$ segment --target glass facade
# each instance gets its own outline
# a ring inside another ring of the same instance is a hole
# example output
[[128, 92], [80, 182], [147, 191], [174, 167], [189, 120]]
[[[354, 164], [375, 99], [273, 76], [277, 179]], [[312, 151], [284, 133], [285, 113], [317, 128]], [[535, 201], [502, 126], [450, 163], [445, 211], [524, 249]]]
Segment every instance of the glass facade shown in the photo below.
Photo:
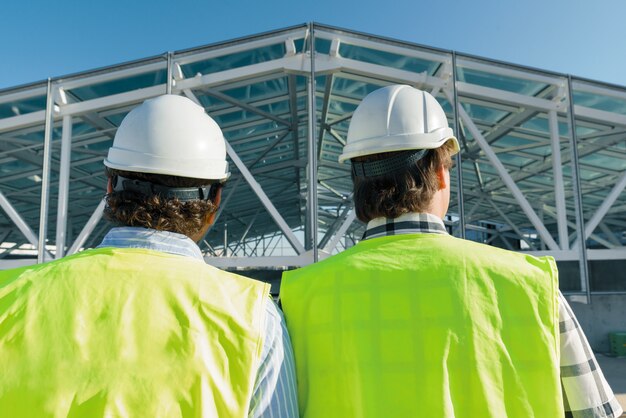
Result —
[[[553, 255], [560, 265], [562, 290], [574, 293], [626, 291], [626, 221], [626, 87], [616, 86], [322, 25], [308, 24], [225, 42], [0, 91], [0, 269], [26, 258], [50, 259], [97, 244], [109, 226], [101, 218], [104, 177], [102, 161], [124, 115], [144, 100], [167, 92], [184, 95], [200, 104], [221, 126], [228, 141], [233, 174], [226, 187], [218, 219], [201, 244], [210, 263], [229, 268], [282, 268], [307, 264], [358, 243], [365, 227], [353, 215], [349, 165], [337, 163], [345, 142], [351, 115], [365, 95], [383, 86], [395, 83], [409, 84], [432, 93], [442, 105], [461, 143], [460, 167], [453, 170], [451, 208], [446, 220], [450, 233], [480, 242], [537, 255]], [[43, 240], [47, 252], [37, 255], [37, 244]]]

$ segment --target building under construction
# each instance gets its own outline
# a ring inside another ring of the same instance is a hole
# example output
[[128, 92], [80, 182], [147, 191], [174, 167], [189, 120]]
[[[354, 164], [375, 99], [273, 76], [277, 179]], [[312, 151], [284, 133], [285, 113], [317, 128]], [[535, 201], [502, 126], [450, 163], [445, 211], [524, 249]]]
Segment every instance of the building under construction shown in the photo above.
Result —
[[338, 163], [352, 113], [365, 95], [387, 84], [405, 83], [430, 92], [440, 101], [463, 149], [452, 172], [452, 204], [445, 222], [451, 234], [529, 254], [554, 256], [559, 265], [561, 290], [573, 300], [582, 324], [596, 324], [585, 329], [593, 345], [603, 350], [607, 332], [626, 328], [626, 102], [626, 88], [608, 84], [318, 24], [304, 24], [272, 32], [176, 52], [0, 91], [0, 270], [57, 258], [98, 244], [109, 227], [102, 218], [106, 182], [102, 162], [123, 117], [143, 100], [167, 93], [184, 95], [203, 106], [223, 129], [233, 174], [226, 187], [217, 220], [200, 245], [208, 263], [227, 269], [246, 270], [257, 277], [276, 281], [283, 269], [305, 265], [356, 244], [365, 228], [356, 218], [352, 207], [350, 165]]

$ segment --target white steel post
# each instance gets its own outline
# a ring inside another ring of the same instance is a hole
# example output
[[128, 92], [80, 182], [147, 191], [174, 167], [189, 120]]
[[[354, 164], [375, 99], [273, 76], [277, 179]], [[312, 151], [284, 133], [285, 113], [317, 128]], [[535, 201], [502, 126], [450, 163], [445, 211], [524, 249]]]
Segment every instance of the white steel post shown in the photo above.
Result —
[[559, 241], [560, 246], [562, 250], [569, 250], [568, 228], [567, 230], [566, 208], [565, 195], [563, 176], [560, 141], [560, 135], [557, 115], [556, 111], [550, 111], [548, 114], [549, 125], [551, 138], [552, 158], [554, 180], [555, 202], [557, 217], [557, 222]]
[[64, 116], [63, 120], [59, 178], [58, 204], [57, 215], [56, 246], [56, 258], [64, 257], [67, 232], [68, 206], [69, 187], [71, 156], [72, 130], [72, 116]]
[[173, 77], [172, 78], [173, 70], [172, 65], [173, 57], [173, 53], [168, 51], [167, 56], [167, 71], [166, 90], [166, 94], [169, 94], [168, 95], [172, 93], [172, 89]]
[[574, 190], [574, 197], [576, 210], [577, 230], [579, 254], [579, 263], [581, 278], [581, 290], [586, 293], [587, 304], [591, 304], [591, 292], [589, 284], [589, 277], [587, 257], [585, 233], [585, 225], [583, 208], [582, 193], [580, 181], [580, 176], [578, 155], [575, 110], [573, 99], [572, 81], [571, 76], [568, 76], [568, 93], [570, 120], [570, 142], [572, 165], [572, 179]]
[[318, 207], [317, 198], [317, 156], [316, 133], [316, 96], [315, 63], [316, 56], [315, 49], [314, 24], [310, 23], [309, 28], [310, 62], [310, 71], [308, 83], [309, 106], [308, 113], [308, 201], [307, 210], [308, 208], [307, 225], [309, 232], [307, 246], [312, 250], [313, 256], [313, 262], [318, 262], [318, 248], [317, 244], [318, 238], [318, 220], [317, 211]]
[[49, 202], [48, 196], [49, 192], [50, 178], [51, 142], [52, 137], [53, 119], [54, 93], [51, 79], [48, 77], [47, 88], [47, 96], [45, 120], [44, 139], [44, 149], [42, 174], [41, 197], [40, 215], [39, 236], [37, 250], [37, 260], [39, 264], [45, 261], [45, 247], [47, 236], [48, 206]]
[[[462, 162], [461, 151], [455, 155], [456, 165], [457, 187], [457, 198], [459, 221], [459, 225], [460, 237], [464, 240], [466, 236], [465, 223], [464, 202], [462, 168]], [[454, 131], [458, 141], [461, 142], [461, 138], [460, 123], [458, 111], [459, 105], [456, 74], [457, 63], [456, 60], [456, 54], [453, 50], [452, 55], [452, 78], [453, 98], [452, 109], [453, 107]]]

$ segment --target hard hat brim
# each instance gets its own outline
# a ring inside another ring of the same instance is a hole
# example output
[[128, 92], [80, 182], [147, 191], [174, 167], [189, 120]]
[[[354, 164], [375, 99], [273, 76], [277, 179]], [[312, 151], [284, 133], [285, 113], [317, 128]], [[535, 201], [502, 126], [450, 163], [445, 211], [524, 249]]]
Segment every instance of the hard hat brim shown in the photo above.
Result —
[[442, 146], [449, 141], [453, 141], [453, 150], [452, 155], [457, 154], [460, 150], [458, 139], [454, 136], [451, 128], [447, 127], [430, 133], [408, 134], [403, 134], [380, 137], [374, 137], [361, 140], [353, 144], [347, 144], [344, 148], [343, 152], [339, 157], [339, 162], [342, 163], [353, 158], [387, 152], [392, 152], [419, 149], [434, 149]]
[[[104, 161], [104, 165], [110, 168], [118, 170], [143, 173], [167, 175], [208, 180], [224, 181], [230, 176], [228, 162], [221, 159], [208, 160], [205, 158], [200, 158], [196, 161], [185, 160], [184, 166], [179, 159], [167, 158], [134, 151], [111, 147], [109, 150], [108, 156]], [[134, 161], [130, 165], [128, 161]]]

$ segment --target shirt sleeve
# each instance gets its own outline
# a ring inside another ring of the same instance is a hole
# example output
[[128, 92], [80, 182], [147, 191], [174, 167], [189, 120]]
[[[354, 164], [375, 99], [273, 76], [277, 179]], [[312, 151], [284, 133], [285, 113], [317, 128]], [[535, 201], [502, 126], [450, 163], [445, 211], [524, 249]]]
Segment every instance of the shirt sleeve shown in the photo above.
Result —
[[292, 418], [298, 416], [297, 388], [296, 384], [295, 365], [293, 351], [283, 314], [272, 300], [268, 300], [266, 311], [266, 333], [262, 351], [261, 362], [258, 370], [248, 414], [249, 418]]
[[623, 412], [604, 376], [585, 336], [572, 310], [560, 291], [558, 296], [559, 310], [560, 348], [560, 371], [565, 413], [565, 417], [578, 418], [590, 418], [594, 417], [611, 418], [618, 418]]

